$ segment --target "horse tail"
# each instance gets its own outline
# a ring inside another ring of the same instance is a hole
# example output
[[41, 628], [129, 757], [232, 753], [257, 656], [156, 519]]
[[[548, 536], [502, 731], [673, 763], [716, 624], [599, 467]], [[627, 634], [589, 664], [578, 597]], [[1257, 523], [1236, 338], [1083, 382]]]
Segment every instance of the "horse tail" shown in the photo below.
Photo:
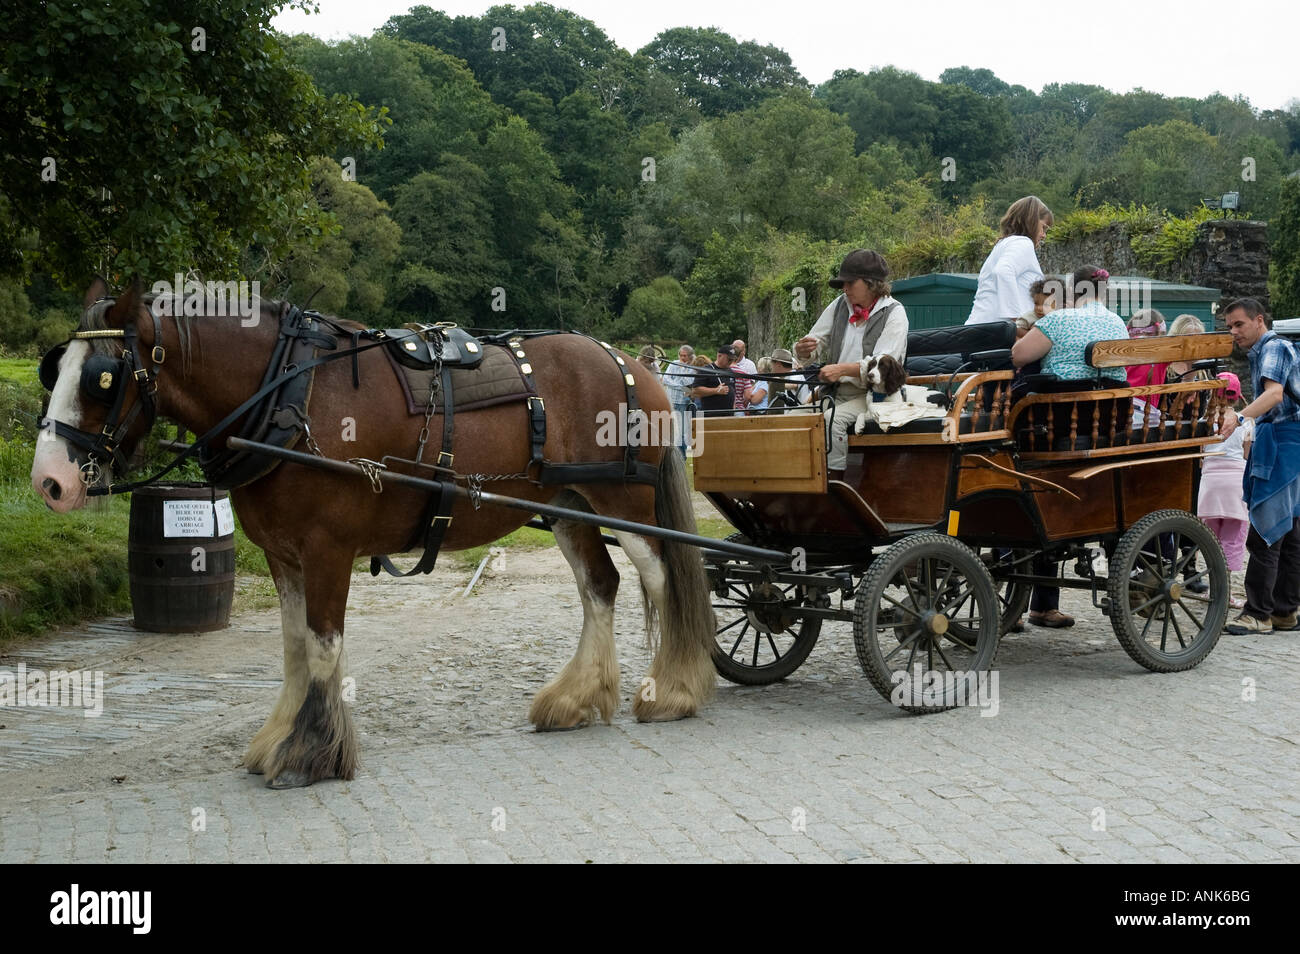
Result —
[[[673, 671], [689, 675], [691, 693], [702, 703], [712, 696], [716, 681], [712, 658], [715, 645], [716, 620], [711, 603], [711, 592], [698, 547], [664, 539], [661, 543], [665, 578], [665, 610], [659, 624], [665, 661]], [[655, 500], [655, 520], [661, 528], [697, 533], [690, 487], [683, 458], [678, 447], [667, 447], [660, 460]]]

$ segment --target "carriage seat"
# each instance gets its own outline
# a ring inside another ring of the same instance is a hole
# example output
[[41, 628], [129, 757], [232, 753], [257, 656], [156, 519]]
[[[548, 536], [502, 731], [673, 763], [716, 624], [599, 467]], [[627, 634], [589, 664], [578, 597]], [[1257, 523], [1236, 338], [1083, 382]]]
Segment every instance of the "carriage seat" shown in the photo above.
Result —
[[[909, 375], [926, 375], [951, 374], [981, 352], [996, 352], [1010, 349], [1015, 343], [1015, 325], [1010, 322], [991, 322], [982, 324], [914, 330], [908, 334], [905, 367]], [[1009, 352], [1004, 358], [984, 363], [983, 370], [1012, 370]]]

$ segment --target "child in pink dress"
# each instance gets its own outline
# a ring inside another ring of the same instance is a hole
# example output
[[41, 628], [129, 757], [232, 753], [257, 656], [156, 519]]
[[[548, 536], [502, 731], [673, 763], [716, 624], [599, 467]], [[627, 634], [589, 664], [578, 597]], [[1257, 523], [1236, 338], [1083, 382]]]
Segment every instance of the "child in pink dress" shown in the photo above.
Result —
[[[1249, 451], [1248, 428], [1239, 427], [1225, 440], [1204, 446], [1207, 453], [1221, 452], [1221, 456], [1204, 458], [1198, 503], [1198, 516], [1215, 533], [1222, 545], [1229, 570], [1240, 571], [1244, 569], [1244, 550], [1249, 527], [1249, 519], [1242, 488], [1243, 476]], [[1238, 409], [1241, 403], [1241, 384], [1236, 374], [1225, 372], [1217, 375], [1227, 383], [1224, 394]], [[1233, 597], [1229, 602], [1236, 609], [1245, 603]], [[1225, 407], [1225, 414], [1233, 411]]]

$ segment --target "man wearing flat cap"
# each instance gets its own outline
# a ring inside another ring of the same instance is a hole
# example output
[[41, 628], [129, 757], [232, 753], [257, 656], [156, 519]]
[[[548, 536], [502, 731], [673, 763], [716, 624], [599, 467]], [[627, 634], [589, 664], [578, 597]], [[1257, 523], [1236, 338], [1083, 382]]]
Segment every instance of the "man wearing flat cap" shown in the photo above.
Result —
[[887, 354], [904, 363], [909, 325], [904, 307], [890, 296], [889, 269], [884, 257], [872, 250], [858, 249], [846, 255], [837, 276], [828, 283], [843, 292], [822, 312], [807, 336], [796, 343], [794, 350], [800, 359], [806, 361], [814, 356], [825, 362], [820, 373], [821, 380], [836, 383], [836, 404], [830, 420], [830, 447], [828, 453], [829, 479], [842, 479], [848, 452], [847, 431], [857, 416], [866, 410], [865, 370], [869, 359]]

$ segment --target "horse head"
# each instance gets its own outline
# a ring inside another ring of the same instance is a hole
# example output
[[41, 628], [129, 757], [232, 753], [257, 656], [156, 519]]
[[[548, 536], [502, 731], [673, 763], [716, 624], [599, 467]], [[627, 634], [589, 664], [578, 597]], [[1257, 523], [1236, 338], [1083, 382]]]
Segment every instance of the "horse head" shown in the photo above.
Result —
[[152, 425], [156, 415], [154, 375], [162, 359], [161, 348], [153, 347], [154, 335], [147, 332], [148, 342], [137, 341], [137, 320], [148, 311], [138, 288], [134, 284], [118, 298], [111, 298], [105, 280], [96, 277], [86, 292], [81, 325], [66, 342], [50, 350], [41, 361], [39, 375], [50, 396], [47, 415], [42, 421], [32, 468], [32, 485], [52, 510], [66, 513], [84, 506], [90, 488], [107, 486], [114, 470], [125, 470], [132, 453]]

